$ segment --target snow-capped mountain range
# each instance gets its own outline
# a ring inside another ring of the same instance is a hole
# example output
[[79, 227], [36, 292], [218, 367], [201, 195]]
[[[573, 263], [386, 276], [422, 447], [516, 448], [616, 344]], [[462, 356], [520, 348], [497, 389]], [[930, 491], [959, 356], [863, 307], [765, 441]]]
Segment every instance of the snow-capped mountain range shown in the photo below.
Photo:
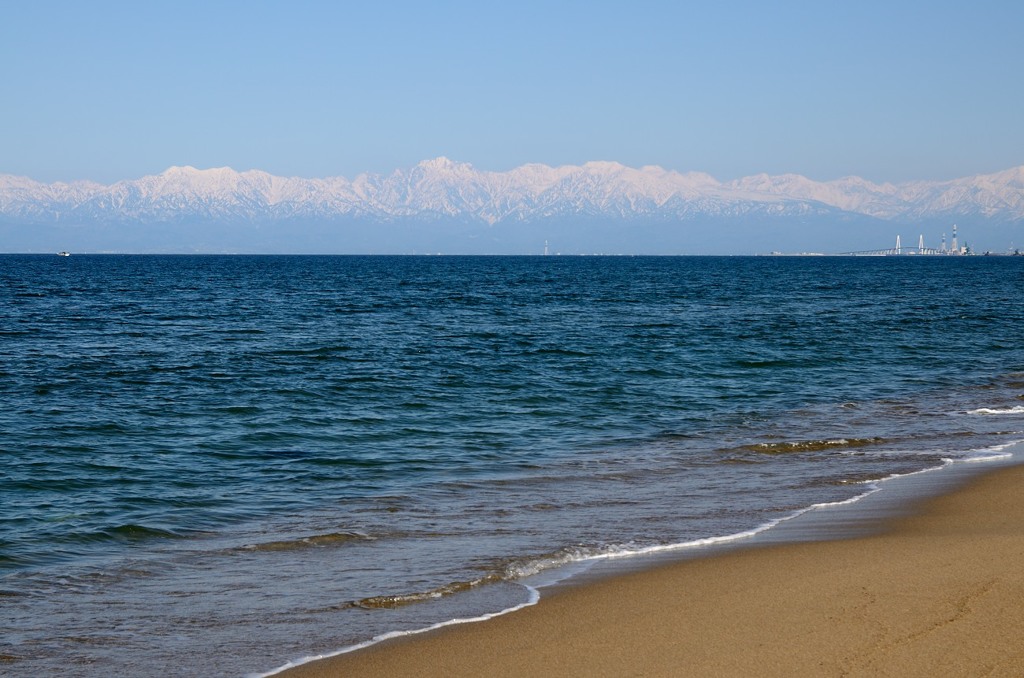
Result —
[[580, 166], [525, 165], [506, 172], [489, 172], [441, 157], [387, 175], [363, 174], [351, 180], [341, 177], [314, 179], [280, 177], [256, 170], [171, 168], [158, 175], [104, 185], [86, 181], [47, 184], [12, 175], [0, 175], [0, 221], [9, 233], [14, 226], [76, 226], [132, 224], [137, 228], [189, 223], [246, 225], [358, 223], [366, 225], [397, 224], [459, 224], [465, 237], [476, 237], [495, 229], [505, 232], [516, 225], [592, 219], [607, 223], [706, 223], [724, 219], [730, 222], [825, 218], [911, 224], [942, 224], [968, 220], [1006, 225], [1024, 223], [1024, 166], [996, 173], [953, 180], [876, 184], [855, 176], [820, 183], [799, 175], [758, 175], [725, 182], [699, 172], [682, 173], [653, 166], [630, 168], [614, 162], [590, 162]]

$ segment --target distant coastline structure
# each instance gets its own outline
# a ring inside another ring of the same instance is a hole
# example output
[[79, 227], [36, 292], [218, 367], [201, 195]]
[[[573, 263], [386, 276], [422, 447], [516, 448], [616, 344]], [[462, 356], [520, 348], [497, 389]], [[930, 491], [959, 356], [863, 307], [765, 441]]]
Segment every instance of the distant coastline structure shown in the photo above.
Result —
[[973, 254], [969, 244], [959, 245], [958, 240], [956, 223], [952, 228], [952, 237], [950, 249], [946, 248], [945, 232], [942, 235], [941, 248], [926, 247], [924, 241], [924, 235], [920, 234], [917, 247], [903, 246], [901, 242], [901, 236], [897, 234], [894, 248], [848, 252], [841, 253], [845, 255], [854, 256], [907, 256], [911, 255], [940, 256], [961, 256]]

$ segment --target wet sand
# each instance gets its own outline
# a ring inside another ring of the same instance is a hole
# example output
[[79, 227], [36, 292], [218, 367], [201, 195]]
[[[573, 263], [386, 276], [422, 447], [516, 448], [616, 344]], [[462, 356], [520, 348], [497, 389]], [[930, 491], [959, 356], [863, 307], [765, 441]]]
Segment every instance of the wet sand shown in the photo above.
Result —
[[758, 547], [627, 574], [547, 593], [538, 605], [482, 623], [465, 624], [386, 642], [363, 650], [301, 665], [278, 675], [289, 678], [359, 676], [417, 677], [542, 676], [993, 676], [1024, 676], [1024, 465], [985, 474], [948, 495], [924, 501], [912, 516], [891, 520], [876, 537]]

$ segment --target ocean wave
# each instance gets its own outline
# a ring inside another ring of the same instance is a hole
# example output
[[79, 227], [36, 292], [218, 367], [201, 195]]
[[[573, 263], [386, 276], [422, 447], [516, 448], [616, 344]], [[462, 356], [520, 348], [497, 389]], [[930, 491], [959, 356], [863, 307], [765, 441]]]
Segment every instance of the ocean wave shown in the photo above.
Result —
[[762, 454], [775, 455], [826, 450], [841, 448], [855, 448], [881, 444], [886, 442], [884, 438], [874, 437], [872, 438], [846, 438], [775, 442], [769, 443], [760, 443], [741, 446], [740, 449]]
[[1020, 405], [1016, 406], [999, 408], [980, 408], [973, 410], [969, 410], [966, 414], [979, 415], [1005, 415], [1024, 414], [1024, 405]]
[[388, 595], [368, 597], [351, 603], [351, 606], [367, 609], [390, 609], [432, 600], [466, 591], [483, 585], [500, 581], [505, 578], [496, 574], [492, 574], [471, 581], [455, 581], [427, 591], [402, 594]]
[[[680, 542], [645, 545], [628, 544], [612, 545], [600, 548], [572, 548], [522, 561], [506, 567], [504, 579], [523, 579], [547, 570], [577, 563], [625, 558], [706, 547], [746, 540], [809, 512], [856, 503], [881, 490], [883, 483], [899, 478], [937, 471], [956, 463], [983, 463], [1005, 460], [1014, 456], [1012, 448], [1024, 445], [1024, 440], [1018, 439], [984, 448], [972, 450], [957, 459], [945, 458], [939, 464], [916, 471], [897, 473], [882, 477], [868, 477], [848, 480], [849, 484], [862, 486], [863, 490], [845, 499], [814, 503], [780, 517], [774, 518], [743, 531], [711, 536]], [[861, 441], [851, 440], [844, 441], [847, 447], [884, 441], [874, 438]]]
[[1012, 448], [1024, 444], [1024, 440], [1013, 440], [1008, 442], [972, 451], [960, 460], [967, 463], [996, 461], [1011, 458], [1015, 455]]
[[239, 549], [247, 551], [288, 551], [312, 548], [320, 548], [336, 546], [358, 541], [372, 541], [375, 537], [356, 532], [337, 532], [285, 540], [280, 540], [247, 545]]
[[141, 524], [127, 523], [128, 524], [115, 525], [87, 531], [71, 532], [64, 535], [62, 541], [67, 544], [111, 543], [109, 542], [133, 543], [151, 539], [179, 539], [183, 537], [181, 533], [166, 529], [145, 526]]

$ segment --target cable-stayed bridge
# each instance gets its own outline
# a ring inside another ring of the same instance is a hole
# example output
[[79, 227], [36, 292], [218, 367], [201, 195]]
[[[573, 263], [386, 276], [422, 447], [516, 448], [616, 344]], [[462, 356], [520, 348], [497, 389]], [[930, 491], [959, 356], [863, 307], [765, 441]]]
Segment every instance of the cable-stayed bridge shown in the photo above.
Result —
[[914, 255], [965, 255], [971, 253], [968, 245], [961, 247], [957, 244], [956, 228], [954, 224], [952, 247], [947, 250], [944, 235], [941, 248], [929, 248], [924, 245], [924, 235], [920, 236], [917, 246], [902, 246], [901, 237], [897, 234], [895, 246], [891, 248], [846, 252], [841, 254], [855, 256], [891, 256]]

